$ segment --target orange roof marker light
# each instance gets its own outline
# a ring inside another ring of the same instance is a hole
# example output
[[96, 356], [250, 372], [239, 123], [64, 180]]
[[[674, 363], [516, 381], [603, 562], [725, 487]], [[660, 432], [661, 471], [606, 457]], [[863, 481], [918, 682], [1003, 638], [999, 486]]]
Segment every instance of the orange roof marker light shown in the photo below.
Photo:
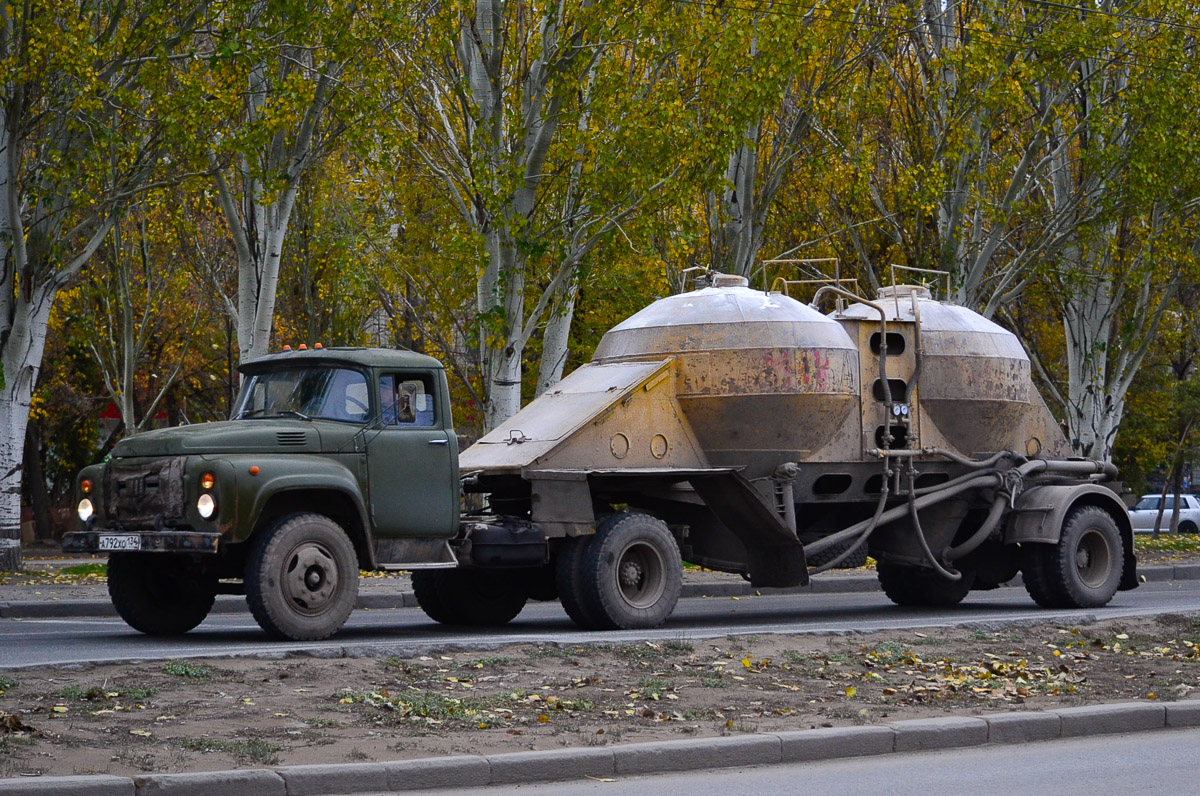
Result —
[[284, 345], [281, 351], [288, 352], [292, 350], [290, 345]]
[[314, 344], [314, 349], [323, 349], [323, 344], [318, 342]]
[[305, 344], [301, 344], [298, 346], [298, 350], [307, 350], [307, 345]]

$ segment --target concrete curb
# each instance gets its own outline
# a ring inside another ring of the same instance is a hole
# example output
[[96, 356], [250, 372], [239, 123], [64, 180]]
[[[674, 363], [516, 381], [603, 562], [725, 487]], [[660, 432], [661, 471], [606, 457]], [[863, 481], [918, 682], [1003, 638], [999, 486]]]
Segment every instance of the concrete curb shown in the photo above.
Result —
[[[807, 586], [787, 588], [754, 588], [748, 583], [683, 584], [680, 598], [723, 598], [761, 595], [850, 593], [880, 591], [875, 574], [849, 574], [811, 581]], [[0, 602], [0, 618], [54, 618], [116, 616], [109, 600], [46, 600], [39, 601]], [[356, 609], [381, 610], [417, 607], [417, 602], [411, 590], [392, 594], [359, 594]], [[1147, 582], [1200, 580], [1200, 564], [1138, 568], [1138, 574]], [[244, 598], [236, 595], [222, 595], [217, 598], [211, 613], [224, 614], [248, 611]], [[1019, 575], [1004, 585], [1021, 586], [1022, 581]]]
[[68, 793], [83, 796], [189, 796], [216, 793], [230, 796], [346, 796], [350, 794], [411, 791], [432, 788], [456, 788], [633, 775], [824, 760], [995, 744], [1008, 744], [1163, 729], [1200, 726], [1200, 700], [1169, 703], [1121, 703], [1037, 712], [1016, 712], [977, 717], [952, 716], [875, 725], [571, 749], [358, 764], [308, 765], [263, 769], [118, 777], [110, 775], [0, 779], [0, 796]]

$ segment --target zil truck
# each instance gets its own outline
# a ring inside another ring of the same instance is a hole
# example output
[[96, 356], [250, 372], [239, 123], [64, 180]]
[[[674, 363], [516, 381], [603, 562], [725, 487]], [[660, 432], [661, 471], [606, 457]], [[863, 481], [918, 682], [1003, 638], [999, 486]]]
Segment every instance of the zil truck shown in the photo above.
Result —
[[247, 363], [231, 420], [157, 430], [126, 438], [76, 479], [80, 529], [64, 537], [64, 550], [109, 554], [108, 589], [117, 612], [131, 627], [149, 634], [184, 634], [205, 619], [218, 593], [244, 594], [258, 625], [277, 639], [320, 639], [338, 632], [355, 606], [360, 570], [409, 570], [419, 606], [438, 623], [497, 626], [513, 619], [530, 599], [559, 599], [573, 622], [588, 629], [646, 628], [668, 620], [680, 594], [682, 561], [741, 575], [756, 587], [797, 587], [822, 572], [874, 558], [881, 589], [897, 605], [953, 606], [974, 590], [992, 589], [1020, 574], [1032, 599], [1046, 607], [1098, 607], [1137, 583], [1129, 516], [1112, 487], [1113, 465], [1070, 457], [1067, 442], [1033, 385], [1029, 360], [1015, 335], [966, 308], [936, 301], [924, 286], [895, 285], [868, 301], [830, 284], [805, 305], [780, 291], [753, 291], [741, 277], [713, 273], [701, 288], [658, 300], [606, 332], [593, 358], [459, 455], [445, 370], [437, 360], [410, 352], [355, 347], [285, 351]]

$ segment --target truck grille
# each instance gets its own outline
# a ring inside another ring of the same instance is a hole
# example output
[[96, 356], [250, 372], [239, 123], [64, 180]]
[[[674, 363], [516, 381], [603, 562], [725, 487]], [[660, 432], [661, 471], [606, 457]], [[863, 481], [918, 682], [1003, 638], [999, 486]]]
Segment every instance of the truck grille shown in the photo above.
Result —
[[284, 446], [301, 446], [307, 444], [307, 434], [303, 431], [281, 431], [276, 433], [277, 445]]
[[131, 462], [110, 462], [105, 470], [105, 510], [108, 517], [129, 528], [154, 526], [157, 519], [181, 519], [184, 513], [184, 457], [165, 458]]

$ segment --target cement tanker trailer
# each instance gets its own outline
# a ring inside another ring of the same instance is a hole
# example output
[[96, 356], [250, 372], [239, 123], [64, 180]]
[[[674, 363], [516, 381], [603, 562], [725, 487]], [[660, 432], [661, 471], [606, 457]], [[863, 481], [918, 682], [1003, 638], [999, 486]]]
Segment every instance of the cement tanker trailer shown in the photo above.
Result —
[[[559, 598], [572, 619], [585, 629], [640, 628], [663, 623], [678, 602], [682, 560], [746, 577], [756, 587], [797, 587], [824, 570], [874, 556], [883, 592], [898, 605], [951, 606], [975, 589], [991, 589], [1020, 573], [1033, 600], [1046, 607], [1098, 607], [1136, 583], [1131, 527], [1124, 506], [1106, 483], [1117, 475], [1112, 464], [1069, 458], [1066, 441], [1032, 383], [1029, 360], [1014, 335], [966, 308], [935, 301], [923, 286], [888, 287], [872, 302], [826, 286], [808, 306], [784, 295], [750, 290], [744, 278], [716, 274], [705, 288], [661, 299], [608, 331], [591, 360], [464, 452], [459, 460], [466, 490], [486, 496], [486, 514], [465, 520], [455, 541], [460, 568], [418, 570], [413, 583], [422, 608], [440, 622], [500, 622], [515, 616], [528, 597]], [[831, 294], [838, 305], [827, 315], [815, 308]]]

